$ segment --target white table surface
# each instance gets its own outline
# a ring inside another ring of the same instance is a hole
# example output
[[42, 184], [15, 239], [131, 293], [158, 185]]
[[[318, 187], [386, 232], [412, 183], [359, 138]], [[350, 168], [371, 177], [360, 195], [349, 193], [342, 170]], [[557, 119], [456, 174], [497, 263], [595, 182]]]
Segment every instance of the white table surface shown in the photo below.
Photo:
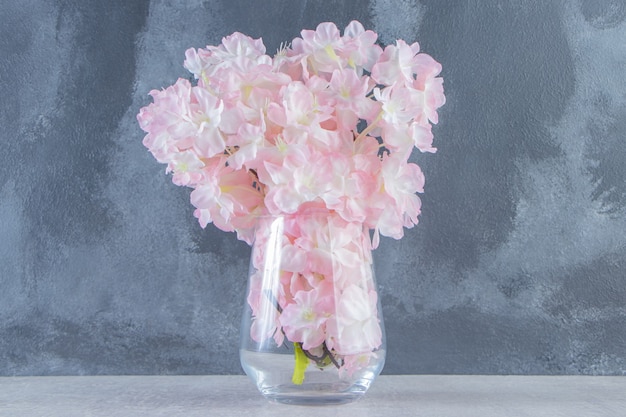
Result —
[[0, 416], [63, 416], [187, 416], [273, 416], [296, 417], [316, 416], [381, 417], [392, 416], [491, 417], [540, 416], [559, 417], [626, 416], [626, 377], [563, 376], [379, 376], [363, 399], [346, 405], [315, 407], [268, 403], [245, 376], [87, 376], [65, 377], [0, 377]]

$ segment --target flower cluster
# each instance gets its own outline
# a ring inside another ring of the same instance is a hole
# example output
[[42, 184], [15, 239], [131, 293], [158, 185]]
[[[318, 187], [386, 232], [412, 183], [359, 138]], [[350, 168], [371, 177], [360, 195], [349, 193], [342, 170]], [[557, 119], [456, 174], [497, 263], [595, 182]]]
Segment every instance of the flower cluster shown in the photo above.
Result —
[[[289, 340], [296, 350], [295, 384], [303, 381], [297, 374], [311, 361], [322, 367], [333, 364], [348, 375], [367, 366], [381, 344], [382, 337], [371, 265], [371, 248], [377, 246], [380, 235], [401, 239], [404, 230], [417, 224], [422, 202], [416, 194], [423, 192], [424, 177], [418, 165], [408, 162], [412, 151], [434, 152], [431, 124], [438, 122], [437, 110], [445, 101], [439, 64], [427, 54], [420, 53], [418, 44], [399, 40], [383, 49], [376, 44], [377, 35], [353, 20], [341, 35], [334, 23], [321, 23], [316, 30], [305, 30], [286, 47], [281, 48], [273, 58], [267, 55], [262, 41], [237, 33], [223, 39], [221, 45], [186, 51], [185, 67], [195, 76], [195, 84], [183, 78], [164, 90], [150, 92], [154, 102], [140, 110], [138, 120], [146, 135], [143, 142], [157, 160], [166, 164], [175, 184], [193, 188], [190, 199], [202, 228], [211, 222], [224, 231], [235, 231], [241, 240], [255, 243], [248, 301], [253, 317], [251, 338], [261, 344], [272, 339], [278, 346]], [[374, 241], [370, 242], [369, 230], [374, 230]]]
[[166, 164], [175, 184], [192, 187], [191, 202], [196, 208], [194, 214], [204, 228], [209, 222], [226, 231], [236, 231], [240, 239], [252, 243], [256, 218], [262, 214], [295, 213], [307, 206], [325, 207], [348, 222], [358, 222], [375, 231], [375, 246], [380, 234], [398, 239], [403, 236], [403, 228], [417, 224], [421, 204], [416, 192], [423, 192], [424, 177], [418, 165], [407, 161], [414, 147], [423, 152], [433, 152], [431, 123], [437, 123], [437, 108], [445, 102], [439, 63], [420, 51], [417, 43], [408, 44], [401, 40], [383, 49], [376, 44], [377, 35], [354, 20], [345, 29], [342, 36], [334, 23], [321, 23], [316, 30], [305, 30], [272, 58], [266, 54], [262, 41], [237, 33], [224, 38], [221, 45], [187, 50], [184, 65], [198, 81], [194, 85], [184, 78], [162, 91], [152, 90], [153, 103], [139, 110], [138, 120], [146, 135], [143, 142], [158, 161]]
[[252, 259], [253, 272], [251, 276], [248, 302], [254, 319], [250, 337], [261, 345], [271, 338], [280, 347], [287, 340], [298, 345], [310, 360], [321, 368], [333, 364], [342, 372], [350, 374], [366, 366], [383, 341], [377, 306], [377, 295], [374, 283], [369, 233], [362, 224], [346, 221], [338, 215], [321, 210], [293, 215], [260, 218], [256, 233]]

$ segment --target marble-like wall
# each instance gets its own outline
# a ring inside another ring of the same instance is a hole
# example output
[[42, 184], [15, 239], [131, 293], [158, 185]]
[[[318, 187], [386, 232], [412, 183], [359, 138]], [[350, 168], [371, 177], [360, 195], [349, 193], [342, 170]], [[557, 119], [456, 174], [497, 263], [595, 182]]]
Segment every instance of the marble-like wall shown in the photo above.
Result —
[[134, 116], [149, 101], [148, 90], [167, 86], [187, 74], [182, 65], [185, 49], [219, 43], [222, 37], [237, 30], [264, 39], [268, 52], [322, 21], [332, 21], [341, 27], [356, 18], [388, 44], [398, 38], [420, 42], [422, 49], [442, 63], [447, 99], [434, 132], [438, 153], [414, 155], [427, 177], [420, 224], [399, 241], [384, 238], [375, 256], [389, 345], [385, 373], [626, 374], [626, 34], [626, 5], [621, 0], [533, 1], [371, 0], [341, 1], [229, 0], [171, 2], [152, 0], [68, 1], [6, 0], [0, 10], [0, 375], [241, 373], [238, 358], [239, 316], [244, 302], [249, 246], [214, 228], [201, 229], [192, 215], [188, 189], [174, 186], [141, 143], [143, 136]]

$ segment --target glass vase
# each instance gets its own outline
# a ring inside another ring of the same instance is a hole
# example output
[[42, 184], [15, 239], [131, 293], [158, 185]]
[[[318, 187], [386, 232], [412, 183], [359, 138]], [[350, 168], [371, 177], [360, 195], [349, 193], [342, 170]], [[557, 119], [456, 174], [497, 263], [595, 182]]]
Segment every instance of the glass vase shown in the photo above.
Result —
[[382, 315], [375, 280], [369, 232], [361, 223], [346, 221], [333, 212], [323, 211], [290, 215], [260, 217], [258, 221], [251, 256], [247, 295], [243, 314], [241, 330], [240, 360], [244, 371], [256, 384], [260, 392], [269, 400], [282, 403], [314, 405], [347, 403], [362, 397], [382, 369], [385, 361], [385, 336]]

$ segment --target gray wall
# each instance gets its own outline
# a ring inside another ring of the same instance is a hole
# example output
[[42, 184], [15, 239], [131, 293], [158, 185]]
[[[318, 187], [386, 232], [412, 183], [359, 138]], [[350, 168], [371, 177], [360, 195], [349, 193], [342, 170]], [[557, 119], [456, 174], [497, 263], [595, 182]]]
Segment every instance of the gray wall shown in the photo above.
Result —
[[247, 245], [211, 227], [203, 231], [192, 216], [188, 189], [176, 187], [144, 148], [135, 114], [150, 101], [147, 93], [188, 75], [182, 66], [185, 48], [215, 44], [235, 30], [264, 39], [269, 51], [323, 20], [335, 21], [341, 28], [354, 18], [378, 32], [386, 44], [397, 38], [416, 40], [443, 65], [447, 99], [435, 131], [437, 155], [415, 155], [428, 177], [421, 224], [399, 241], [384, 239], [375, 256], [389, 345], [386, 373], [626, 374], [626, 6], [622, 0], [522, 1], [451, 1], [433, 0], [307, 1], [266, 0], [261, 8], [254, 0], [204, 1], [71, 1], [3, 0], [0, 14], [0, 375], [240, 373], [237, 348], [249, 253]]

